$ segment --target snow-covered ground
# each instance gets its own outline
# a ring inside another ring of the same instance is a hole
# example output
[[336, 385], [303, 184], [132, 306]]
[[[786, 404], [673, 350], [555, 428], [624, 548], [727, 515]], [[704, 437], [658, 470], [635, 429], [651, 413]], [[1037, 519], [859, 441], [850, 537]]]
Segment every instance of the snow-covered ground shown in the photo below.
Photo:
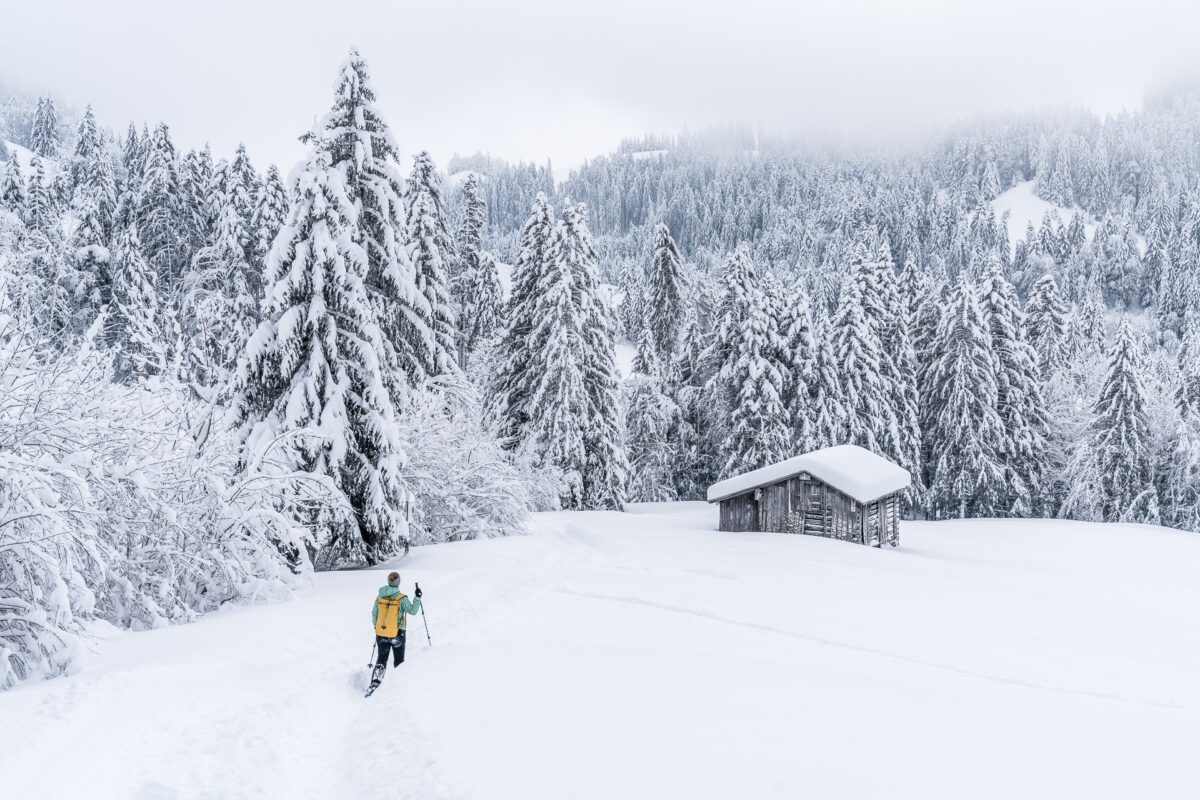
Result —
[[372, 638], [368, 609], [387, 569], [319, 574], [310, 593], [291, 602], [230, 611], [187, 626], [113, 636], [81, 674], [0, 694], [0, 775], [5, 797], [178, 798], [590, 798], [1170, 798], [1196, 797], [1195, 753], [1200, 752], [1200, 537], [1158, 528], [1041, 521], [905, 523], [899, 550], [880, 550], [804, 536], [717, 533], [715, 507], [697, 504], [635, 506], [632, 513], [539, 514], [532, 536], [422, 547], [398, 564], [406, 590], [418, 579], [425, 590], [434, 647], [427, 649], [420, 619], [411, 621], [409, 659], [370, 700], [361, 697]]
[[[1059, 206], [1036, 196], [1034, 192], [1034, 181], [1026, 181], [1018, 184], [997, 196], [992, 202], [992, 206], [998, 220], [1005, 212], [1009, 212], [1007, 230], [1011, 248], [1015, 251], [1016, 243], [1025, 238], [1027, 226], [1031, 222], [1035, 230], [1039, 228], [1043, 218], [1048, 211], [1056, 212], [1063, 224], [1068, 224], [1075, 213], [1079, 213], [1079, 209]], [[1084, 228], [1090, 240], [1097, 226], [1090, 216], [1084, 213]]]

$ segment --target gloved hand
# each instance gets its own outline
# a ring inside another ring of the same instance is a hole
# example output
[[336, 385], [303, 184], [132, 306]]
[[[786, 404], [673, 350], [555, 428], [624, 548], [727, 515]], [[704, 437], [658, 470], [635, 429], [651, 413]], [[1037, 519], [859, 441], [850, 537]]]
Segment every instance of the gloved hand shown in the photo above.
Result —
[[420, 598], [422, 597], [422, 591], [419, 586], [419, 584], [417, 584], [414, 593], [415, 597]]

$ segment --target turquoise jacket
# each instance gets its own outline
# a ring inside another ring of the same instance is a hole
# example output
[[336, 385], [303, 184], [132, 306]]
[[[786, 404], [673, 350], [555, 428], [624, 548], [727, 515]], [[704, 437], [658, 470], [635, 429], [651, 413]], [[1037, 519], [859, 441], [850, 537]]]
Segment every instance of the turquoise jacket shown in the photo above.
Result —
[[[400, 599], [400, 609], [402, 613], [399, 623], [399, 630], [406, 630], [406, 619], [407, 615], [419, 613], [420, 607], [420, 598], [412, 600], [406, 596]], [[376, 599], [389, 598], [401, 593], [399, 588], [388, 585], [380, 588]], [[373, 626], [377, 623], [379, 608], [377, 603], [372, 604], [372, 622]]]

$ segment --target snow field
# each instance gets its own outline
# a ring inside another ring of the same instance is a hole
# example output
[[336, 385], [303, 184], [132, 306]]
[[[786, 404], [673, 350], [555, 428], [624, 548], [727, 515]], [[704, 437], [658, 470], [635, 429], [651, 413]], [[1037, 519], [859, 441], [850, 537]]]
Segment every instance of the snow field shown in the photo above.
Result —
[[[1011, 213], [1006, 226], [1011, 250], [1015, 254], [1016, 243], [1025, 238], [1027, 226], [1031, 223], [1036, 231], [1040, 227], [1042, 220], [1047, 212], [1056, 212], [1063, 224], [1067, 225], [1075, 213], [1080, 212], [1079, 208], [1069, 208], [1052, 203], [1037, 196], [1034, 192], [1034, 180], [1019, 183], [996, 197], [992, 202], [992, 206], [998, 220], [1002, 218], [1005, 212]], [[1084, 228], [1090, 241], [1098, 225], [1084, 212]]]
[[1194, 754], [1200, 742], [1200, 593], [1195, 592], [1200, 537], [1159, 528], [1025, 520], [902, 524], [900, 550], [881, 550], [803, 536], [717, 533], [715, 506], [692, 503], [632, 506], [632, 511], [538, 514], [532, 536], [422, 547], [395, 564], [409, 593], [415, 578], [425, 589], [434, 648], [427, 649], [421, 620], [409, 620], [409, 660], [365, 701], [370, 602], [388, 569], [318, 574], [311, 593], [290, 602], [224, 612], [190, 625], [137, 634], [114, 633], [82, 674], [0, 694], [0, 769], [14, 797], [355, 797], [384, 793], [399, 798], [1128, 797], [1194, 797]]

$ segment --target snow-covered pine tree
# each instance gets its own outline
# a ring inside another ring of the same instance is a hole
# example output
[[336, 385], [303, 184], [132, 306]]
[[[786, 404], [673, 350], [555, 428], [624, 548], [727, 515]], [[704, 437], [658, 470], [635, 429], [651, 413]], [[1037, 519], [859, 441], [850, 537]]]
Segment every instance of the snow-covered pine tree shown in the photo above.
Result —
[[655, 349], [666, 364], [674, 357], [683, 316], [683, 297], [686, 289], [679, 252], [667, 226], [660, 222], [654, 229], [653, 255], [647, 278], [645, 315], [646, 323], [653, 334]]
[[[251, 221], [257, 197], [261, 190], [261, 182], [249, 159], [244, 143], [239, 143], [227, 175], [226, 195], [224, 202], [232, 205], [242, 220], [242, 228], [249, 232], [255, 230]], [[248, 249], [245, 255], [247, 260], [252, 259], [253, 253]]]
[[809, 384], [808, 408], [807, 412], [809, 437], [807, 447], [817, 449], [845, 443], [844, 435], [847, 413], [842, 397], [842, 383], [839, 367], [834, 349], [834, 332], [832, 320], [822, 321], [818, 318], [814, 322], [814, 356], [812, 374]]
[[[210, 243], [215, 225], [216, 218], [213, 212], [214, 187], [213, 164], [210, 151], [207, 145], [203, 150], [191, 150], [183, 160], [180, 170], [180, 204], [185, 228], [188, 251], [195, 253]], [[223, 198], [223, 191], [214, 195]]]
[[263, 271], [272, 245], [287, 217], [289, 206], [289, 198], [277, 167], [273, 163], [268, 168], [252, 214], [249, 232], [251, 239], [251, 250], [249, 263], [256, 269]]
[[994, 260], [980, 288], [980, 305], [990, 333], [997, 385], [997, 407], [1003, 427], [1001, 454], [1004, 463], [1005, 477], [1002, 489], [1001, 509], [1006, 514], [1020, 517], [1036, 515], [1043, 510], [1042, 475], [1046, 458], [1047, 412], [1041, 391], [1041, 377], [1038, 371], [1038, 353], [1025, 341], [1024, 320], [1014, 288], [1005, 278], [999, 260]]
[[418, 289], [422, 294], [429, 312], [430, 342], [428, 348], [429, 360], [424, 366], [427, 375], [434, 376], [455, 371], [458, 336], [454, 310], [449, 290], [448, 269], [454, 263], [445, 261], [446, 250], [438, 246], [437, 217], [431, 197], [418, 191], [413, 197], [408, 216], [409, 256], [416, 271]]
[[184, 228], [181, 224], [179, 181], [175, 149], [165, 124], [160, 122], [146, 144], [146, 156], [137, 197], [136, 210], [137, 231], [145, 256], [156, 276], [156, 285], [169, 292], [178, 282], [188, 261]]
[[111, 258], [113, 278], [112, 293], [108, 311], [108, 340], [115, 352], [114, 367], [116, 380], [128, 383], [144, 378], [161, 374], [166, 368], [166, 348], [159, 322], [160, 314], [159, 299], [155, 286], [153, 270], [143, 256], [136, 226], [127, 226], [118, 232]]
[[38, 100], [32, 124], [30, 143], [30, 149], [39, 156], [52, 159], [57, 157], [61, 141], [57, 113], [52, 99], [48, 96]]
[[121, 177], [124, 191], [139, 185], [141, 180], [141, 171], [144, 164], [142, 156], [143, 152], [143, 145], [135, 125], [131, 120], [128, 126], [122, 145], [121, 164], [124, 173]]
[[581, 353], [584, 384], [588, 400], [585, 441], [587, 464], [583, 477], [585, 508], [622, 510], [625, 502], [628, 472], [622, 423], [619, 406], [619, 382], [613, 338], [615, 326], [614, 315], [601, 296], [598, 275], [598, 259], [586, 221], [586, 211], [582, 205], [568, 203], [564, 207], [552, 241], [550, 257], [556, 264], [565, 264], [572, 274], [572, 287], [581, 322], [583, 339]]
[[797, 280], [782, 295], [776, 309], [778, 317], [777, 327], [780, 333], [780, 351], [777, 358], [784, 380], [783, 403], [789, 419], [791, 438], [796, 452], [806, 452], [817, 448], [814, 443], [814, 410], [811, 397], [816, 365], [816, 343], [814, 337], [811, 305], [802, 283]]
[[416, 273], [417, 287], [424, 297], [430, 316], [428, 322], [431, 331], [430, 362], [425, 366], [429, 376], [453, 373], [458, 362], [456, 357], [458, 336], [455, 313], [450, 292], [450, 276], [458, 272], [457, 262], [458, 258], [449, 230], [442, 198], [441, 180], [428, 153], [423, 151], [416, 156], [404, 197], [410, 258]]
[[585, 475], [588, 471], [589, 398], [584, 375], [584, 335], [574, 274], [568, 261], [554, 258], [541, 274], [541, 281], [532, 298], [537, 307], [536, 324], [531, 334], [530, 362], [536, 369], [525, 408], [527, 419], [524, 435], [543, 463], [552, 465], [561, 471], [563, 479], [558, 501], [563, 508], [578, 509], [587, 507]]
[[[674, 445], [674, 434], [679, 422], [679, 409], [671, 398], [665, 394], [659, 377], [647, 374], [636, 374], [623, 383], [625, 426], [627, 433], [629, 469], [629, 498], [638, 502], [663, 502], [678, 500], [675, 482], [678, 458]], [[652, 344], [652, 338], [647, 330], [646, 340]]]
[[224, 388], [238, 357], [245, 349], [259, 322], [259, 308], [262, 295], [262, 272], [246, 263], [244, 245], [247, 235], [231, 195], [221, 210], [212, 243], [198, 251], [184, 280], [183, 308], [185, 312], [182, 324], [184, 337], [183, 370], [189, 385], [199, 398], [212, 403]]
[[[81, 226], [89, 226], [92, 230], [84, 237], [88, 244], [105, 245], [110, 239], [117, 202], [116, 185], [110, 157], [104, 150], [104, 143], [102, 139], [84, 155], [79, 156], [77, 179], [73, 202]], [[87, 217], [78, 211], [86, 207]], [[77, 153], [82, 151], [77, 147]]]
[[762, 467], [791, 455], [792, 444], [788, 413], [783, 404], [785, 380], [773, 356], [777, 345], [773, 340], [767, 302], [755, 290], [747, 307], [748, 314], [733, 342], [733, 363], [729, 372], [730, 390], [733, 399], [724, 448], [726, 458], [724, 472], [725, 476], [737, 474]]
[[388, 126], [375, 105], [376, 97], [365, 60], [353, 48], [340, 68], [331, 109], [317, 126], [317, 130], [303, 137], [329, 152], [329, 163], [342, 171], [349, 199], [357, 211], [357, 236], [366, 253], [368, 268], [364, 283], [384, 339], [385, 382], [397, 408], [407, 405], [411, 391], [424, 385], [431, 373], [429, 365], [439, 363], [439, 343], [432, 331], [432, 311], [420, 285], [407, 248], [408, 233], [405, 213], [403, 180], [398, 167], [398, 149]]
[[[1146, 497], [1154, 492], [1149, 449], [1150, 436], [1141, 366], [1143, 355], [1128, 319], [1123, 319], [1111, 351], [1107, 375], [1093, 410], [1094, 416], [1088, 439], [1079, 454], [1076, 465], [1084, 467], [1076, 472], [1078, 479], [1098, 482], [1100, 505], [1095, 511], [1099, 519], [1106, 521], [1147, 521], [1137, 510], [1146, 507]], [[1076, 507], [1073, 497], [1069, 497], [1064, 510], [1088, 512]]]
[[633, 259], [624, 259], [618, 281], [618, 292], [620, 296], [618, 315], [621, 334], [628, 339], [636, 340], [645, 324], [645, 283], [642, 271]]
[[840, 396], [845, 412], [845, 425], [841, 438], [847, 443], [857, 444], [871, 451], [897, 458], [892, 451], [898, 434], [892, 396], [892, 387], [884, 375], [882, 343], [879, 337], [880, 326], [878, 298], [871, 295], [879, 290], [871, 266], [862, 251], [855, 259], [854, 271], [843, 286], [837, 311], [833, 321], [834, 352], [840, 372]]
[[463, 362], [465, 367], [471, 354], [489, 342], [498, 330], [503, 310], [503, 291], [495, 258], [487, 250], [479, 253], [477, 265], [466, 274], [471, 278], [462, 291], [463, 311], [460, 324], [460, 336], [464, 345]]
[[70, 242], [77, 279], [73, 290], [79, 329], [87, 329], [110, 301], [112, 292], [112, 276], [109, 268], [110, 254], [108, 247], [116, 205], [115, 185], [111, 162], [100, 146], [90, 149], [79, 165], [78, 180], [72, 204], [72, 213], [77, 221]]
[[353, 518], [323, 516], [311, 521], [327, 530], [316, 561], [320, 567], [354, 563], [372, 564], [395, 553], [408, 539], [404, 510], [410, 498], [400, 473], [404, 458], [398, 442], [392, 401], [382, 381], [383, 341], [362, 279], [368, 272], [367, 254], [355, 238], [357, 211], [350, 201], [341, 170], [331, 166], [328, 149], [314, 145], [297, 182], [297, 193], [286, 224], [270, 252], [264, 317], [238, 366], [233, 405], [234, 420], [242, 427], [243, 461], [250, 465], [270, 442], [281, 436], [292, 437], [297, 469], [331, 479], [346, 498]]
[[936, 355], [929, 371], [928, 399], [930, 424], [924, 435], [929, 438], [929, 510], [937, 517], [993, 516], [1000, 512], [1004, 477], [1002, 460], [1003, 424], [996, 409], [998, 393], [991, 343], [987, 323], [976, 299], [976, 290], [963, 274], [950, 295], [949, 305], [939, 327], [934, 349]]
[[90, 163], [102, 155], [103, 144], [101, 135], [90, 103], [86, 108], [78, 128], [75, 143], [74, 153], [70, 160], [70, 172], [72, 188], [78, 186], [84, 179], [84, 175]]
[[25, 190], [25, 224], [29, 229], [38, 231], [46, 237], [53, 238], [56, 231], [59, 216], [46, 172], [43, 160], [35, 154], [30, 161], [30, 172]]
[[1044, 275], [1034, 285], [1026, 306], [1026, 327], [1029, 342], [1038, 354], [1038, 370], [1044, 379], [1065, 364], [1067, 355], [1067, 320], [1068, 310], [1058, 290], [1057, 283], [1052, 275]]
[[501, 359], [492, 390], [492, 407], [502, 438], [510, 448], [518, 448], [528, 439], [531, 420], [530, 399], [540, 380], [539, 366], [534, 358], [537, 342], [531, 338], [539, 323], [539, 288], [552, 279], [548, 277], [552, 264], [550, 252], [555, 228], [553, 213], [545, 194], [539, 193], [534, 200], [530, 214], [521, 231], [518, 257], [513, 267], [511, 293], [505, 310], [499, 350]]
[[1170, 452], [1163, 488], [1163, 520], [1165, 524], [1200, 533], [1200, 317], [1193, 315], [1185, 329], [1178, 358], [1180, 384], [1176, 394], [1176, 405], [1179, 415], [1170, 446]]
[[[740, 330], [750, 315], [750, 307], [757, 298], [757, 271], [746, 246], [740, 246], [724, 262], [722, 281], [723, 292], [716, 312], [714, 340], [708, 358], [716, 365], [713, 374], [728, 385], [731, 369], [737, 358], [736, 348]], [[725, 408], [733, 399], [725, 396]]]
[[918, 394], [918, 367], [912, 340], [913, 317], [909, 313], [910, 303], [901, 290], [888, 247], [885, 241], [880, 246], [872, 265], [872, 275], [877, 299], [872, 312], [879, 317], [878, 326], [881, 349], [881, 374], [890, 402], [896, 428], [887, 431], [889, 444], [886, 453], [913, 475], [916, 490], [920, 491], [920, 436]]
[[661, 376], [660, 360], [655, 348], [655, 337], [648, 326], [643, 328], [642, 332], [637, 341], [634, 359], [631, 365], [633, 372], [648, 376]]
[[9, 212], [20, 218], [24, 218], [26, 202], [25, 191], [25, 180], [19, 162], [15, 155], [11, 155], [5, 163], [4, 168], [0, 173], [0, 208]]
[[454, 266], [456, 270], [450, 276], [451, 293], [456, 312], [462, 317], [468, 304], [466, 297], [467, 288], [475, 282], [474, 274], [479, 268], [479, 261], [483, 248], [483, 237], [486, 224], [486, 205], [479, 186], [479, 178], [477, 173], [471, 172], [465, 178], [460, 189], [462, 212], [456, 244], [459, 257]]
[[[707, 401], [710, 376], [707, 371], [712, 364], [706, 357], [712, 333], [710, 328], [700, 323], [697, 306], [704, 301], [693, 298], [686, 304], [679, 349], [668, 373], [669, 378], [665, 391], [679, 410], [679, 420], [670, 440], [677, 458], [674, 479], [677, 495], [682, 499], [702, 499], [709, 485], [717, 480], [720, 472], [719, 455], [712, 444], [714, 437], [709, 434], [714, 418], [710, 405]], [[627, 439], [632, 447], [636, 446], [631, 437]], [[697, 286], [698, 295], [705, 290]]]

